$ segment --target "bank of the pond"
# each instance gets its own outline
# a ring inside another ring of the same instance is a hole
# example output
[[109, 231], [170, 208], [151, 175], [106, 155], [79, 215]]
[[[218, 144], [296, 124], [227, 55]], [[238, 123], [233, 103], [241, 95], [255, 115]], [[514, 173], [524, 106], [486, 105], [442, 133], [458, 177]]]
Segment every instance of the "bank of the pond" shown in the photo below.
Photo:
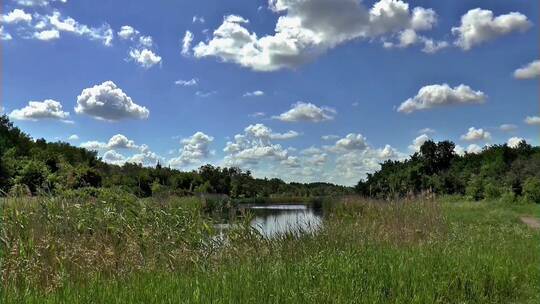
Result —
[[[158, 207], [142, 205], [145, 211], [134, 211], [114, 204], [72, 207], [46, 206], [16, 213], [11, 209], [3, 211], [3, 233], [7, 233], [11, 247], [2, 246], [2, 300], [6, 303], [326, 303], [540, 303], [540, 233], [521, 223], [519, 218], [522, 214], [540, 215], [539, 207], [531, 205], [511, 206], [486, 202], [482, 203], [428, 202], [375, 203], [350, 198], [334, 204], [330, 213], [325, 216], [325, 223], [317, 233], [286, 234], [273, 238], [262, 238], [250, 228], [242, 225], [228, 232], [229, 246], [219, 247], [207, 246], [212, 233], [211, 221], [196, 209], [183, 210], [181, 201], [161, 203]], [[49, 281], [32, 275], [40, 271], [51, 274]], [[80, 261], [92, 257], [92, 267], [84, 268]], [[133, 232], [120, 233], [115, 227], [131, 228]], [[89, 220], [98, 214], [101, 219]], [[21, 212], [32, 212], [23, 216]]]

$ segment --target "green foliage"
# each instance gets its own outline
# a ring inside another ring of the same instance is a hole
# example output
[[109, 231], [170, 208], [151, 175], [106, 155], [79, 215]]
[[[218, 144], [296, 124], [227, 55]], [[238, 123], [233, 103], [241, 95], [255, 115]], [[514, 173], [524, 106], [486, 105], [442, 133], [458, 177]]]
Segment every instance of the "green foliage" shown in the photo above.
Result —
[[523, 186], [523, 196], [526, 201], [534, 203], [540, 203], [540, 179], [539, 179], [535, 177], [531, 177], [526, 180]]
[[53, 194], [81, 188], [108, 188], [121, 189], [140, 197], [149, 197], [153, 195], [166, 196], [172, 194], [182, 196], [190, 196], [196, 193], [209, 193], [224, 194], [234, 198], [281, 196], [322, 196], [350, 194], [353, 192], [351, 188], [323, 183], [302, 184], [296, 183], [286, 183], [278, 179], [258, 179], [253, 177], [250, 171], [244, 171], [238, 168], [223, 168], [206, 165], [193, 172], [184, 172], [164, 167], [158, 163], [155, 168], [145, 167], [139, 164], [127, 163], [122, 166], [117, 166], [104, 163], [98, 158], [96, 153], [60, 142], [52, 143], [41, 139], [33, 140], [13, 125], [5, 115], [0, 117], [0, 194], [8, 193], [14, 184], [26, 185], [35, 196], [41, 190]]
[[493, 202], [465, 203], [460, 202], [444, 203], [422, 201], [387, 203], [360, 200], [353, 198], [333, 203], [319, 233], [283, 236], [272, 239], [262, 238], [240, 222], [237, 229], [225, 231], [226, 242], [220, 242], [212, 221], [191, 207], [194, 202], [187, 198], [163, 201], [140, 199], [116, 202], [106, 198], [82, 204], [61, 198], [10, 200], [3, 205], [0, 252], [5, 252], [1, 270], [3, 303], [316, 303], [540, 303], [540, 235], [519, 221], [521, 214], [540, 214], [539, 205], [508, 206]]
[[462, 156], [454, 154], [454, 144], [448, 141], [436, 143], [428, 141], [420, 148], [420, 152], [403, 161], [388, 161], [380, 165], [381, 169], [373, 174], [368, 174], [366, 180], [359, 182], [355, 189], [360, 194], [371, 197], [382, 198], [408, 197], [434, 193], [441, 195], [466, 195], [472, 200], [497, 199], [504, 193], [505, 200], [512, 200], [511, 195], [503, 192], [509, 189], [514, 197], [522, 196], [525, 200], [538, 202], [535, 192], [535, 182], [527, 187], [528, 194], [525, 194], [525, 186], [530, 178], [538, 180], [540, 176], [540, 147], [533, 147], [523, 141], [515, 148], [511, 148], [506, 145], [496, 145], [485, 148], [480, 154], [466, 154]]

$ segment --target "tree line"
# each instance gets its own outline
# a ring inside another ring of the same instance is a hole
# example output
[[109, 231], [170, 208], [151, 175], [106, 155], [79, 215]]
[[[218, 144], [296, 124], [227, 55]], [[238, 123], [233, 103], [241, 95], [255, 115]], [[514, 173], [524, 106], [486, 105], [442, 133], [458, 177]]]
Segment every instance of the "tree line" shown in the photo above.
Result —
[[368, 174], [367, 178], [359, 182], [355, 188], [357, 193], [371, 197], [384, 199], [416, 196], [428, 193], [442, 195], [464, 195], [473, 200], [496, 199], [512, 202], [520, 201], [540, 203], [540, 147], [534, 147], [524, 141], [515, 147], [510, 147], [506, 144], [489, 146], [483, 149], [482, 153], [458, 155], [455, 151], [455, 144], [449, 141], [436, 142], [428, 141], [421, 146], [420, 151], [402, 161], [387, 161], [382, 164], [380, 170], [372, 174]]
[[63, 142], [48, 142], [43, 139], [34, 140], [14, 125], [4, 114], [0, 119], [0, 194], [18, 196], [25, 195], [54, 194], [59, 192], [87, 188], [118, 188], [141, 197], [146, 197], [159, 194], [192, 195], [199, 193], [214, 193], [225, 194], [234, 198], [242, 198], [280, 196], [333, 196], [353, 193], [353, 188], [325, 183], [287, 183], [278, 178], [266, 179], [254, 178], [250, 171], [244, 171], [238, 168], [223, 168], [207, 165], [190, 172], [185, 172], [160, 165], [153, 167], [144, 167], [139, 164], [127, 163], [121, 166], [113, 165], [104, 162], [98, 157], [97, 152], [75, 147]]

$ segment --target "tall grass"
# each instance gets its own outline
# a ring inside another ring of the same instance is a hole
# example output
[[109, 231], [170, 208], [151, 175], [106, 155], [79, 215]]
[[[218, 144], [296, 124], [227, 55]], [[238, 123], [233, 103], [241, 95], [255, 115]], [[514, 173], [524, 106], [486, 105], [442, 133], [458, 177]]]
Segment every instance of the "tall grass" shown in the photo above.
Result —
[[3, 299], [5, 303], [536, 303], [540, 302], [540, 234], [519, 223], [518, 216], [523, 213], [536, 213], [538, 206], [527, 206], [517, 210], [496, 204], [442, 203], [429, 201], [385, 203], [348, 198], [335, 203], [327, 214], [323, 228], [316, 233], [292, 233], [269, 239], [256, 234], [246, 225], [238, 225], [239, 229], [228, 232], [227, 244], [213, 244], [211, 222], [198, 209], [197, 202], [174, 200], [163, 202], [146, 201], [112, 202], [95, 200], [76, 207], [71, 202], [53, 199], [37, 202], [9, 202], [2, 209], [2, 238], [8, 241], [2, 245], [2, 265]]

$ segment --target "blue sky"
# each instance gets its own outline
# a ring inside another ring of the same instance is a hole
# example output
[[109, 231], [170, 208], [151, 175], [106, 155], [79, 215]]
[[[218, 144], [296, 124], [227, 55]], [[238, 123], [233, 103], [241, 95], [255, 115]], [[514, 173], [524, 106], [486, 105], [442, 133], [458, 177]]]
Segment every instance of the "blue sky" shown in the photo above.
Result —
[[2, 100], [4, 111], [22, 129], [33, 137], [64, 141], [98, 151], [105, 161], [120, 164], [128, 161], [154, 165], [157, 161], [186, 171], [207, 163], [251, 169], [257, 177], [279, 177], [289, 181], [328, 181], [351, 186], [386, 159], [400, 159], [412, 153], [425, 139], [452, 140], [458, 145], [457, 153], [474, 153], [486, 145], [518, 142], [522, 138], [538, 146], [539, 111], [538, 80], [540, 73], [538, 41], [538, 1], [498, 0], [412, 1], [385, 0], [377, 1], [338, 0], [204, 1], [141, 1], [5, 0], [0, 35], [3, 55]]

